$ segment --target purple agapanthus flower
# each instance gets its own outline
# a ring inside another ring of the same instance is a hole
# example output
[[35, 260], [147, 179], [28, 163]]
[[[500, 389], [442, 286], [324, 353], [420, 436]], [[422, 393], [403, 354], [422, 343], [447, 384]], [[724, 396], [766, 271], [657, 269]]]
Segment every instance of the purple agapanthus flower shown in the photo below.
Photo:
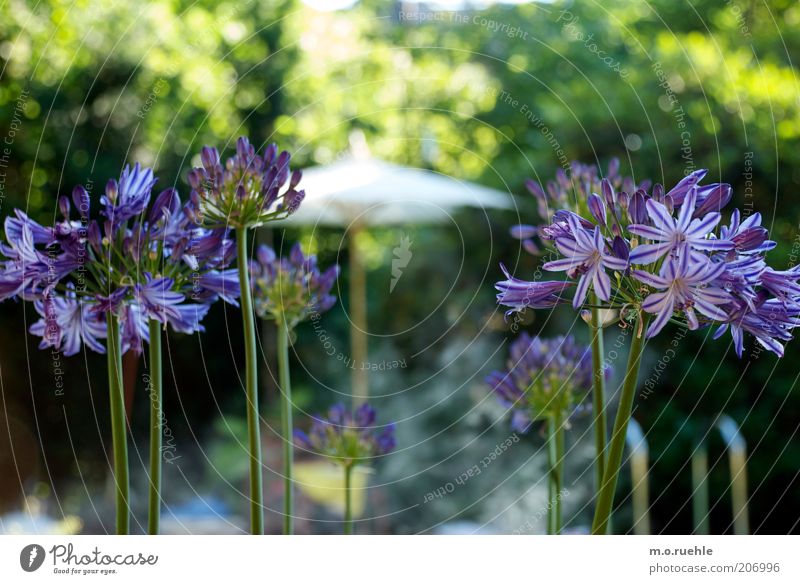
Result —
[[527, 433], [533, 421], [548, 419], [556, 413], [566, 419], [579, 408], [592, 386], [591, 352], [589, 348], [576, 343], [573, 338], [560, 336], [552, 339], [545, 339], [523, 332], [510, 346], [507, 370], [492, 372], [485, 380], [503, 405], [512, 412], [511, 425], [516, 432]]
[[570, 276], [579, 278], [573, 301], [573, 305], [576, 309], [584, 303], [590, 284], [601, 301], [608, 301], [611, 296], [611, 282], [605, 268], [624, 272], [628, 265], [627, 261], [613, 255], [609, 249], [605, 240], [601, 235], [599, 227], [595, 226], [591, 234], [583, 228], [574, 214], [569, 214], [568, 221], [571, 237], [559, 237], [555, 239], [555, 245], [565, 258], [544, 263], [544, 269], [550, 271], [566, 271]]
[[174, 331], [185, 334], [191, 334], [197, 332], [204, 332], [204, 328], [201, 323], [210, 309], [210, 305], [205, 303], [185, 303], [174, 306], [174, 310], [167, 317], [167, 321]]
[[178, 307], [185, 299], [184, 295], [174, 290], [174, 280], [170, 278], [154, 278], [147, 272], [144, 276], [144, 282], [133, 287], [133, 300], [142, 310], [146, 317], [164, 323], [171, 319], [177, 319], [181, 316]]
[[715, 340], [720, 338], [726, 331], [730, 330], [736, 353], [741, 358], [744, 350], [744, 332], [750, 333], [760, 345], [773, 352], [781, 358], [784, 354], [784, 343], [792, 339], [791, 331], [800, 325], [800, 304], [795, 304], [790, 306], [779, 299], [769, 297], [766, 292], [760, 292], [754, 303], [747, 303], [741, 300], [734, 300], [729, 307], [730, 313], [729, 319], [718, 328], [714, 335]]
[[393, 423], [381, 426], [376, 425], [376, 411], [370, 404], [364, 403], [353, 412], [342, 403], [332, 406], [328, 411], [327, 417], [313, 416], [311, 428], [308, 433], [298, 429], [294, 431], [295, 444], [301, 448], [326, 457], [343, 466], [348, 467], [369, 463], [371, 459], [388, 454], [396, 447], [395, 427]]
[[92, 309], [92, 305], [78, 299], [73, 288], [64, 296], [53, 296], [34, 301], [34, 307], [42, 318], [29, 327], [29, 333], [41, 337], [40, 349], [51, 347], [59, 349], [67, 356], [76, 355], [80, 350], [82, 343], [95, 352], [105, 353], [105, 348], [101, 340], [106, 338], [106, 325], [104, 315]]
[[237, 299], [240, 295], [240, 287], [237, 269], [233, 268], [225, 270], [211, 270], [199, 276], [197, 280], [197, 290], [192, 295], [192, 299], [201, 302], [209, 303], [219, 298], [226, 302], [238, 307]]
[[689, 329], [694, 330], [698, 328], [699, 324], [695, 309], [703, 315], [715, 321], [726, 321], [729, 315], [719, 306], [731, 301], [730, 293], [713, 285], [714, 281], [724, 272], [724, 265], [713, 263], [707, 260], [694, 260], [685, 245], [677, 258], [671, 257], [663, 264], [659, 275], [635, 269], [631, 274], [640, 281], [658, 290], [647, 295], [642, 304], [643, 311], [657, 315], [647, 330], [647, 339], [659, 333], [676, 311], [681, 311], [685, 315]]
[[[572, 162], [568, 171], [559, 169], [554, 180], [547, 182], [544, 187], [536, 181], [530, 179], [525, 182], [526, 187], [536, 200], [539, 216], [552, 222], [560, 212], [569, 211], [582, 215], [589, 212], [597, 218], [596, 212], [602, 212], [603, 220], [598, 220], [601, 224], [605, 224], [605, 219], [610, 216], [614, 221], [618, 221], [617, 217], [622, 215], [627, 206], [628, 194], [650, 186], [650, 180], [637, 184], [632, 177], [622, 176], [619, 172], [619, 160], [615, 158], [609, 162], [605, 176], [601, 176], [597, 166], [584, 164], [577, 161]], [[538, 237], [545, 241], [552, 238], [553, 234], [549, 229], [526, 224], [511, 227], [511, 236], [521, 240], [524, 250], [533, 255], [540, 254], [540, 249], [534, 238]], [[600, 191], [603, 195], [603, 206], [598, 207], [595, 200]]]
[[[195, 196], [182, 204], [177, 191], [171, 188], [162, 191], [151, 204], [151, 190], [156, 181], [151, 170], [137, 165], [124, 169], [119, 181], [110, 180], [101, 201], [102, 220], [91, 219], [91, 198], [85, 188], [78, 186], [73, 190], [72, 200], [80, 218], [71, 219], [72, 205], [67, 197], [59, 197], [58, 207], [62, 217], [52, 228], [41, 226], [21, 212], [5, 221], [7, 245], [0, 246], [0, 252], [6, 259], [0, 265], [0, 300], [16, 296], [42, 302], [59, 316], [48, 321], [48, 327], [63, 326], [64, 330], [50, 336], [71, 352], [75, 350], [74, 342], [85, 338], [88, 347], [96, 350], [100, 345], [91, 341], [96, 335], [88, 337], [73, 334], [76, 305], [95, 316], [85, 316], [89, 323], [106, 322], [104, 314], [113, 313], [120, 319], [123, 347], [139, 352], [148, 340], [148, 321], [155, 320], [185, 334], [202, 330], [200, 321], [207, 312], [207, 305], [219, 298], [234, 304], [239, 293], [238, 280], [229, 268], [235, 257], [235, 246], [227, 228], [209, 229], [198, 225], [199, 203]], [[31, 329], [34, 334], [44, 333], [40, 325]]]
[[336, 298], [330, 293], [339, 273], [339, 266], [335, 265], [321, 272], [315, 255], [304, 255], [300, 244], [294, 244], [287, 258], [278, 257], [273, 249], [265, 245], [259, 246], [255, 259], [250, 262], [254, 302], [256, 311], [260, 317], [285, 322], [291, 328], [315, 314], [320, 314], [330, 309], [335, 304]]
[[57, 237], [54, 230], [45, 228], [29, 218], [22, 211], [15, 210], [16, 217], [7, 217], [5, 221], [6, 244], [0, 244], [0, 255], [6, 257], [5, 261], [0, 262], [0, 301], [17, 296], [30, 300], [36, 300], [54, 288], [59, 281], [79, 266], [79, 259], [69, 252], [54, 247]]
[[146, 209], [150, 199], [151, 191], [157, 180], [154, 176], [152, 169], [143, 167], [137, 162], [132, 169], [128, 166], [124, 167], [118, 183], [115, 179], [109, 180], [106, 186], [105, 193], [99, 200], [104, 207], [102, 214], [115, 225], [119, 225], [130, 219], [142, 214]]
[[627, 229], [631, 233], [655, 242], [650, 244], [640, 244], [630, 251], [630, 260], [632, 264], [652, 264], [668, 253], [688, 244], [691, 251], [715, 251], [733, 249], [733, 242], [707, 237], [720, 221], [721, 215], [717, 212], [710, 212], [703, 216], [693, 219], [697, 197], [697, 188], [690, 188], [681, 206], [677, 220], [664, 204], [651, 199], [646, 202], [646, 208], [653, 225], [641, 224], [630, 224]]
[[800, 266], [796, 266], [787, 270], [779, 271], [775, 270], [770, 267], [766, 267], [760, 274], [760, 283], [763, 288], [771, 293], [778, 299], [787, 304], [793, 304], [797, 305], [800, 301], [800, 284], [797, 283], [800, 278]]
[[216, 227], [248, 228], [274, 220], [285, 218], [295, 212], [304, 198], [304, 191], [297, 189], [302, 176], [299, 170], [291, 171], [289, 165], [291, 156], [287, 150], [279, 153], [276, 144], [269, 145], [260, 155], [246, 137], [240, 137], [237, 141], [235, 155], [227, 160], [224, 169], [217, 149], [205, 146], [200, 155], [202, 166], [191, 171], [187, 177], [193, 190], [191, 195], [200, 202], [200, 215], [206, 223]]
[[522, 312], [529, 308], [549, 308], [563, 302], [562, 293], [574, 284], [570, 282], [556, 281], [546, 281], [536, 282], [520, 280], [511, 275], [505, 265], [501, 264], [500, 268], [507, 279], [496, 283], [494, 287], [498, 290], [497, 299], [498, 304], [511, 308], [506, 313], [506, 318], [515, 312]]
[[720, 227], [720, 239], [732, 242], [734, 251], [739, 254], [747, 254], [764, 253], [775, 248], [776, 242], [768, 240], [769, 233], [766, 228], [761, 226], [761, 213], [753, 213], [742, 221], [739, 209], [733, 209], [730, 225]]
[[[699, 184], [708, 171], [698, 170], [688, 175], [667, 192], [661, 184], [651, 186], [626, 180], [620, 190], [616, 168], [612, 178], [599, 179], [595, 173], [579, 175], [589, 179], [577, 186], [574, 178], [561, 173], [546, 191], [537, 185], [528, 186], [541, 203], [560, 203], [562, 208], [553, 211], [548, 207], [549, 226], [518, 226], [514, 234], [523, 239], [537, 236], [546, 244], [552, 243], [561, 257], [545, 264], [545, 269], [566, 271], [568, 276], [580, 278], [572, 306], [579, 307], [592, 284], [600, 300], [607, 303], [611, 296], [622, 299], [623, 305], [607, 304], [608, 308], [638, 307], [656, 317], [647, 330], [650, 337], [658, 333], [672, 317], [693, 329], [706, 325], [721, 325], [723, 331], [731, 329], [740, 356], [743, 331], [753, 334], [760, 344], [779, 355], [797, 324], [794, 311], [800, 303], [800, 266], [777, 271], [767, 265], [764, 254], [775, 247], [757, 212], [743, 219], [738, 209], [733, 211], [729, 225], [721, 225], [721, 209], [732, 199], [732, 187], [727, 183]], [[503, 271], [509, 280], [499, 283], [498, 301], [517, 310], [552, 307], [561, 300], [558, 282], [525, 283]], [[766, 311], [781, 324], [774, 326], [765, 325]], [[630, 310], [619, 316], [629, 320]]]

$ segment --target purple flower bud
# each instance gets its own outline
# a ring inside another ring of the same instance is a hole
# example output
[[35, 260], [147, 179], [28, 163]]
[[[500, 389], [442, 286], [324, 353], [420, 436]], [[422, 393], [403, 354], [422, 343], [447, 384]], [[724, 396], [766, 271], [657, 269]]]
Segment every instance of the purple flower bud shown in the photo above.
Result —
[[246, 191], [243, 185], [239, 184], [236, 189], [236, 196], [239, 201], [244, 201], [247, 195]]
[[290, 252], [290, 260], [295, 266], [300, 267], [304, 265], [305, 259], [302, 249], [299, 243], [295, 243]]
[[673, 214], [675, 209], [675, 204], [673, 199], [671, 195], [666, 195], [664, 198], [663, 203], [665, 207], [666, 207], [670, 214]]
[[305, 193], [304, 189], [299, 191], [288, 191], [284, 198], [284, 207], [288, 214], [292, 214], [297, 211], [305, 197]]
[[263, 158], [265, 165], [271, 165], [277, 156], [278, 150], [277, 144], [271, 142], [265, 150]]
[[203, 173], [201, 169], [193, 169], [187, 173], [187, 179], [192, 189], [197, 190], [201, 189], [204, 178]]
[[[605, 226], [607, 220], [605, 206], [601, 198], [597, 194], [591, 193], [588, 198], [588, 206], [592, 215], [601, 226]], [[610, 189], [610, 183], [604, 178], [603, 187], [608, 182]]]
[[242, 136], [237, 139], [236, 147], [237, 155], [240, 159], [245, 160], [249, 160], [250, 156], [250, 152], [251, 148], [249, 140], [247, 137]]
[[698, 200], [702, 201], [693, 214], [693, 218], [702, 217], [711, 212], [718, 212], [728, 204], [732, 197], [732, 189], [729, 184], [719, 183], [698, 189]]
[[639, 224], [647, 222], [647, 213], [645, 203], [645, 198], [642, 193], [637, 191], [631, 198], [628, 210], [628, 215], [631, 223]]
[[532, 255], [538, 255], [540, 251], [534, 240], [530, 239], [526, 239], [522, 241], [522, 246], [524, 250], [528, 253]]
[[79, 213], [82, 218], [87, 218], [90, 210], [90, 198], [88, 193], [83, 186], [78, 185], [73, 188], [72, 194], [73, 202]]
[[671, 196], [676, 205], [682, 204], [684, 199], [690, 188], [696, 186], [699, 182], [707, 173], [707, 169], [699, 169], [687, 175], [674, 187], [667, 194]]
[[282, 151], [278, 156], [275, 164], [279, 169], [283, 169], [284, 167], [288, 167], [291, 158], [291, 154], [287, 151]]
[[539, 183], [531, 179], [527, 179], [525, 182], [525, 186], [530, 193], [534, 196], [540, 199], [545, 199], [546, 197], [544, 191]]
[[69, 220], [70, 210], [70, 204], [69, 199], [65, 196], [60, 196], [58, 200], [59, 209], [61, 213], [65, 220]]
[[210, 173], [215, 170], [220, 161], [219, 153], [216, 148], [213, 148], [205, 145], [201, 150], [201, 162], [204, 168]]
[[275, 251], [271, 247], [262, 244], [258, 247], [257, 251], [257, 255], [258, 261], [262, 264], [269, 264], [275, 261], [276, 257]]
[[617, 201], [620, 208], [623, 212], [626, 212], [629, 206], [630, 198], [627, 192], [622, 191], [617, 194]]
[[171, 257], [170, 255], [172, 261], [177, 263], [182, 259], [186, 250], [188, 243], [188, 239], [183, 239], [179, 240], [177, 244], [172, 248]]
[[621, 185], [621, 189], [629, 193], [634, 192], [638, 189], [636, 185], [631, 177], [624, 177]]
[[260, 204], [260, 208], [261, 212], [265, 212], [269, 210], [278, 197], [279, 192], [279, 188], [277, 185], [272, 187], [267, 188], [267, 185], [262, 185], [262, 189], [261, 193], [262, 199]]
[[767, 241], [768, 237], [768, 230], [762, 227], [751, 227], [744, 230], [732, 238], [736, 250], [741, 251], [749, 251], [757, 248]]
[[663, 199], [664, 193], [664, 187], [661, 183], [657, 183], [653, 186], [652, 193], [652, 198], [660, 203]]
[[301, 181], [302, 177], [302, 171], [298, 169], [298, 170], [293, 171], [291, 177], [289, 185], [289, 189], [295, 189]]
[[537, 234], [537, 228], [534, 226], [521, 224], [510, 227], [510, 236], [516, 239], [523, 240], [529, 239], [533, 237]]
[[90, 244], [96, 253], [100, 253], [102, 246], [102, 236], [99, 224], [95, 221], [91, 221], [88, 227], [87, 232], [87, 238]]
[[609, 208], [613, 208], [615, 204], [615, 194], [614, 189], [610, 181], [606, 178], [601, 181], [601, 186], [603, 197], [609, 207]]
[[340, 274], [340, 269], [339, 265], [333, 265], [324, 272], [320, 278], [320, 287], [327, 292], [330, 290]]
[[108, 199], [112, 204], [116, 202], [117, 197], [118, 193], [118, 184], [116, 180], [110, 179], [106, 185], [105, 194]]
[[608, 178], [610, 179], [617, 178], [620, 166], [620, 162], [618, 158], [614, 157], [609, 161], [608, 168]]
[[262, 193], [266, 194], [274, 187], [279, 187], [280, 185], [276, 183], [276, 178], [278, 173], [278, 169], [275, 166], [271, 166], [264, 175], [262, 179]]
[[171, 215], [175, 214], [179, 208], [180, 202], [177, 192], [174, 188], [168, 188], [160, 193], [155, 200], [152, 206], [148, 219], [151, 223], [155, 223], [167, 212]]
[[627, 261], [629, 259], [629, 255], [630, 251], [628, 245], [625, 241], [621, 236], [618, 235], [613, 238], [611, 246], [612, 251], [616, 257]]
[[570, 180], [567, 175], [563, 168], [559, 168], [556, 172], [556, 181], [562, 188], [567, 189], [570, 187]]

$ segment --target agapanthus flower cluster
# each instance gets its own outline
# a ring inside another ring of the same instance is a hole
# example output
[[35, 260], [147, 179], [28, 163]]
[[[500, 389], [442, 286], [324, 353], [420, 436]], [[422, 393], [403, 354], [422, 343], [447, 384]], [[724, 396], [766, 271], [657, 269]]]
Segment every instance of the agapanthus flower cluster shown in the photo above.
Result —
[[[525, 182], [526, 187], [536, 200], [539, 216], [549, 222], [553, 220], [554, 213], [559, 210], [569, 210], [580, 215], [587, 215], [589, 195], [602, 189], [602, 178], [596, 166], [573, 161], [568, 172], [561, 168], [557, 171], [555, 179], [547, 182], [544, 187], [537, 181], [530, 179]], [[647, 179], [637, 185], [632, 177], [622, 176], [619, 172], [619, 159], [610, 160], [605, 177], [609, 185], [614, 189], [632, 193], [639, 189], [647, 190], [651, 184]], [[522, 241], [524, 249], [534, 255], [539, 254], [541, 250], [536, 241], [539, 229], [536, 225], [521, 224], [511, 227], [511, 235]]]
[[369, 463], [371, 459], [388, 453], [396, 447], [394, 423], [383, 426], [376, 426], [376, 411], [367, 403], [362, 404], [353, 412], [342, 403], [333, 406], [329, 409], [327, 417], [315, 416], [310, 431], [306, 433], [300, 430], [294, 430], [296, 446], [329, 458], [334, 462], [345, 467], [351, 467]]
[[271, 247], [264, 245], [258, 247], [255, 260], [251, 260], [250, 265], [255, 310], [260, 317], [287, 323], [290, 329], [314, 314], [320, 314], [330, 309], [336, 303], [336, 297], [330, 294], [332, 288], [339, 274], [339, 265], [334, 265], [321, 273], [315, 255], [305, 256], [299, 243], [293, 246], [288, 257], [279, 257]]
[[67, 355], [77, 354], [82, 344], [98, 352], [104, 352], [102, 340], [106, 335], [106, 314], [113, 312], [120, 320], [123, 350], [142, 351], [142, 344], [149, 340], [148, 321], [155, 320], [185, 334], [202, 330], [200, 323], [212, 302], [219, 298], [234, 303], [239, 291], [235, 270], [226, 269], [235, 257], [235, 249], [226, 229], [207, 229], [198, 225], [199, 210], [195, 201], [181, 202], [176, 189], [163, 190], [150, 205], [152, 187], [157, 183], [152, 171], [137, 164], [132, 168], [126, 166], [119, 180], [109, 180], [100, 199], [100, 219], [90, 217], [91, 197], [83, 186], [74, 187], [71, 199], [62, 196], [59, 200], [60, 219], [51, 227], [45, 227], [18, 210], [4, 222], [7, 245], [0, 245], [0, 252], [6, 258], [0, 269], [0, 300], [16, 296], [32, 302], [42, 318], [30, 328], [30, 332], [42, 337], [41, 347], [57, 347]]
[[534, 421], [551, 419], [555, 416], [565, 420], [582, 408], [584, 401], [592, 386], [591, 349], [579, 344], [570, 336], [560, 336], [550, 339], [545, 339], [523, 332], [510, 346], [506, 370], [492, 372], [485, 380], [503, 406], [511, 411], [511, 426], [516, 432], [527, 433]]
[[262, 154], [257, 154], [255, 148], [245, 136], [237, 140], [235, 155], [227, 160], [223, 169], [218, 150], [209, 146], [202, 147], [201, 156], [202, 167], [194, 169], [187, 175], [192, 188], [191, 199], [198, 205], [204, 221], [207, 225], [216, 227], [249, 228], [270, 221], [285, 218], [297, 210], [305, 195], [304, 191], [297, 189], [302, 175], [300, 170], [291, 171], [289, 166], [291, 155], [286, 150], [279, 153], [276, 144], [270, 144]]
[[[764, 347], [780, 356], [784, 350], [783, 343], [792, 338], [791, 331], [800, 324], [800, 266], [777, 272], [766, 264], [764, 254], [775, 247], [756, 212], [743, 219], [739, 211], [735, 209], [727, 226], [720, 226], [722, 218], [720, 211], [732, 198], [731, 186], [723, 183], [699, 185], [707, 171], [699, 170], [688, 175], [668, 192], [658, 183], [649, 190], [639, 186], [634, 192], [618, 191], [608, 179], [601, 180], [599, 192], [588, 192], [583, 213], [563, 209], [555, 212], [550, 223], [538, 230], [539, 237], [553, 245], [561, 257], [543, 264], [546, 271], [564, 271], [575, 288], [572, 304], [576, 308], [586, 305], [589, 291], [594, 293], [604, 307], [622, 309], [623, 319], [640, 311], [653, 316], [645, 335], [653, 338], [671, 320], [694, 330], [704, 326], [719, 325], [715, 339], [730, 329], [738, 356], [743, 354], [743, 332], [749, 332]], [[551, 306], [564, 300], [565, 285], [560, 289], [552, 282], [529, 282], [513, 278], [506, 273], [508, 279], [497, 284], [499, 303], [517, 311], [530, 307]]]

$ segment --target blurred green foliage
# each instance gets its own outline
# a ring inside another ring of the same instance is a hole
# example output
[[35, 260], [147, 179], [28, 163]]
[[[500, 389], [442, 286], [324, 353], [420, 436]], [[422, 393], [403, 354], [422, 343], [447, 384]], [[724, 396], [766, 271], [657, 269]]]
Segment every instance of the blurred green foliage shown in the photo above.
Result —
[[[372, 154], [399, 163], [423, 167], [519, 194], [525, 177], [547, 180], [566, 159], [602, 162], [619, 155], [624, 171], [670, 184], [694, 168], [709, 167], [711, 178], [734, 184], [736, 205], [762, 213], [780, 247], [769, 258], [779, 268], [797, 261], [797, 227], [800, 211], [793, 196], [800, 183], [800, 109], [798, 76], [800, 5], [791, 0], [674, 1], [541, 3], [452, 12], [411, 4], [366, 1], [340, 12], [314, 12], [295, 0], [233, 2], [164, 0], [122, 3], [13, 0], [4, 4], [0, 21], [0, 141], [3, 216], [18, 206], [43, 221], [54, 217], [57, 197], [79, 183], [94, 185], [95, 196], [124, 163], [138, 160], [155, 166], [162, 187], [176, 183], [185, 195], [185, 174], [204, 142], [226, 147], [242, 133], [259, 143], [275, 140], [295, 153], [300, 165], [325, 164], [347, 152], [355, 129], [364, 134]], [[372, 360], [414, 355], [407, 370], [372, 376], [387, 415], [412, 419], [399, 427], [401, 451], [386, 467], [395, 501], [411, 505], [468, 465], [457, 462], [424, 472], [442, 458], [490, 449], [508, 436], [503, 424], [489, 423], [481, 376], [502, 360], [504, 326], [494, 307], [492, 286], [498, 259], [515, 266], [521, 276], [537, 267], [506, 234], [508, 224], [536, 220], [528, 197], [519, 196], [520, 214], [462, 214], [458, 231], [410, 226], [418, 256], [393, 295], [386, 294], [395, 231], [371, 232], [368, 247], [370, 328], [383, 334], [416, 326], [410, 334], [372, 338]], [[635, 412], [648, 434], [653, 462], [654, 530], [690, 531], [690, 506], [675, 510], [690, 494], [687, 453], [696, 434], [722, 409], [738, 420], [751, 444], [752, 526], [762, 532], [792, 531], [799, 508], [796, 368], [791, 347], [782, 362], [763, 354], [736, 361], [727, 343], [688, 334], [654, 392]], [[59, 401], [49, 389], [50, 357], [19, 341], [34, 315], [29, 307], [6, 302], [0, 314], [5, 333], [0, 339], [5, 415], [19, 426], [19, 440], [42, 463], [29, 473], [62, 482], [80, 473], [88, 482], [103, 477], [105, 459], [98, 436], [107, 434], [101, 363], [92, 355], [68, 361], [68, 399]], [[240, 359], [237, 312], [214, 307], [206, 338], [169, 338], [174, 385], [167, 388], [166, 406], [174, 434], [189, 442], [204, 440], [201, 422], [240, 411], [243, 399], [232, 371]], [[347, 393], [347, 372], [332, 364], [305, 367], [320, 355], [314, 331], [300, 327], [296, 346], [298, 407], [314, 411]], [[396, 519], [395, 530], [416, 531], [453, 517], [486, 522], [504, 513], [486, 505], [479, 490], [463, 489], [434, 516], [410, 512]], [[347, 347], [347, 270], [339, 281], [342, 305], [324, 319], [338, 347]], [[322, 263], [348, 259], [338, 231], [313, 238]], [[457, 371], [439, 375], [442, 353], [465, 344], [480, 357]], [[562, 333], [574, 315], [566, 309], [545, 324], [529, 315], [530, 329]], [[71, 430], [56, 421], [85, 415], [89, 407], [97, 414], [98, 426]], [[718, 532], [731, 522], [726, 502], [715, 505], [711, 528]], [[712, 471], [712, 498], [725, 492], [725, 459]], [[520, 472], [506, 487], [511, 502], [531, 477]], [[276, 231], [263, 237], [308, 240], [308, 233]], [[647, 357], [654, 366], [668, 345], [653, 342]], [[133, 434], [142, 429], [145, 404], [136, 402]], [[21, 494], [4, 487], [3, 506], [18, 505]], [[497, 523], [499, 529], [516, 529], [518, 516]], [[491, 338], [491, 350], [469, 339]]]

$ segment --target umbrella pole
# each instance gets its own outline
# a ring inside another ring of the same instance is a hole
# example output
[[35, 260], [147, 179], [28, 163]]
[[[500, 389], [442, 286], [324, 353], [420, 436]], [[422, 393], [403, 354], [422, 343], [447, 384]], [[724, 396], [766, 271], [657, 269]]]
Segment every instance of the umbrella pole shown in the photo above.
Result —
[[352, 402], [354, 408], [367, 401], [368, 397], [367, 358], [368, 348], [367, 331], [366, 277], [357, 240], [362, 227], [354, 226], [349, 232], [350, 276], [349, 286], [350, 298], [351, 328], [351, 361], [350, 365], [352, 369]]

